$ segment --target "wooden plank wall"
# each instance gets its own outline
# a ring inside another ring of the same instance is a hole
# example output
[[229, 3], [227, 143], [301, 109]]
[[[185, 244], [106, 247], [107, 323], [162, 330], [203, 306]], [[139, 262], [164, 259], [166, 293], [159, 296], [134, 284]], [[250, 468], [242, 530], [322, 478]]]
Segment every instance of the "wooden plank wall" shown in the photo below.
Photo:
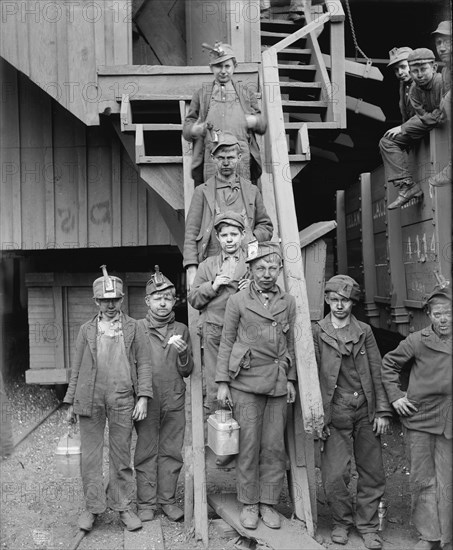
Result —
[[55, 248], [116, 247], [123, 246], [174, 245], [174, 241], [158, 209], [154, 194], [139, 177], [129, 157], [108, 120], [102, 120], [100, 127], [87, 127], [52, 99], [42, 90], [4, 61], [0, 59], [0, 69], [3, 79], [3, 92], [8, 99], [0, 102], [0, 145], [2, 152], [0, 187], [0, 248], [4, 250], [13, 249], [31, 250]]
[[63, 0], [54, 0], [50, 2], [41, 2], [34, 0], [12, 0], [1, 3], [0, 32], [0, 55], [39, 86], [87, 125], [95, 125], [99, 123], [97, 96], [97, 67], [101, 65], [119, 65], [132, 63], [132, 9], [131, 0], [102, 0], [102, 2], [67, 2]]

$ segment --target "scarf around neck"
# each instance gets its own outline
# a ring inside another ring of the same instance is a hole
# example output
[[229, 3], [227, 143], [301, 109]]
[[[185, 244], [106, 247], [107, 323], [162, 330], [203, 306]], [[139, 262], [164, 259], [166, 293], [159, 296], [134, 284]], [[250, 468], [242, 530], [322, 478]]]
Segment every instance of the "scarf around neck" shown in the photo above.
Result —
[[149, 327], [157, 329], [162, 328], [171, 323], [175, 321], [175, 314], [172, 310], [168, 315], [164, 317], [158, 316], [149, 310], [146, 316], [146, 319]]

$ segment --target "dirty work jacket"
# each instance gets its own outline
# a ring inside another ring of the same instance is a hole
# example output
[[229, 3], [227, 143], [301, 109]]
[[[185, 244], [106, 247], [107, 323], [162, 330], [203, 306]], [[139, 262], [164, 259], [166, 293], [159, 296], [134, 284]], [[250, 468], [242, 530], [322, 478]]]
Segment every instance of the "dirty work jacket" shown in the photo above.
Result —
[[268, 395], [275, 397], [287, 394], [286, 382], [296, 380], [296, 368], [294, 348], [294, 329], [296, 314], [295, 298], [278, 288], [279, 294], [270, 311], [264, 307], [261, 301], [254, 295], [252, 283], [250, 287], [231, 296], [227, 303], [224, 326], [218, 355], [215, 382], [227, 382], [231, 387], [245, 392]]
[[402, 117], [402, 122], [405, 122], [415, 114], [415, 111], [410, 100], [409, 94], [412, 82], [407, 83], [405, 82], [400, 82], [399, 93], [400, 98], [399, 101], [399, 106]]
[[[195, 181], [203, 181], [203, 166], [205, 147], [205, 139], [203, 135], [194, 140], [191, 135], [192, 126], [198, 121], [203, 122], [206, 120], [215, 81], [212, 84], [205, 86], [194, 93], [191, 102], [188, 113], [183, 125], [183, 137], [188, 141], [194, 141], [193, 145], [192, 160], [192, 176]], [[241, 81], [235, 81], [233, 78], [231, 81], [235, 90], [245, 116], [250, 114], [257, 116], [257, 126], [252, 130], [248, 130], [251, 160], [251, 180], [257, 180], [262, 172], [260, 152], [255, 134], [264, 134], [267, 128], [267, 123], [260, 110], [257, 99], [254, 93], [248, 85], [244, 85]]]
[[[93, 319], [81, 326], [76, 343], [76, 350], [67, 392], [63, 402], [74, 405], [74, 413], [90, 417], [92, 413], [94, 392], [97, 369], [97, 336], [98, 314]], [[122, 329], [126, 354], [129, 360], [133, 389], [137, 397], [152, 397], [152, 373], [150, 359], [147, 354], [147, 346], [146, 335], [135, 320], [121, 312]]]
[[431, 81], [426, 86], [422, 88], [413, 82], [409, 91], [410, 100], [416, 114], [401, 125], [402, 134], [406, 135], [406, 128], [411, 125], [411, 120], [415, 117], [419, 119], [428, 130], [441, 124], [444, 120], [445, 116], [440, 108], [440, 104], [443, 96], [443, 80], [441, 73], [435, 73]]
[[400, 417], [402, 424], [410, 429], [437, 434], [443, 434], [448, 438], [452, 438], [452, 340], [446, 341], [439, 338], [430, 326], [422, 330], [409, 335], [405, 340], [401, 341], [397, 348], [384, 356], [382, 363], [382, 380], [390, 402], [392, 403], [406, 394], [400, 389], [399, 374], [406, 363], [413, 360], [406, 397], [415, 404], [419, 410], [410, 417]]
[[[353, 350], [354, 362], [368, 406], [368, 421], [373, 422], [375, 416], [391, 416], [391, 407], [388, 401], [381, 379], [381, 357], [370, 326], [357, 320], [352, 314], [350, 323], [354, 324], [359, 335], [357, 340], [353, 342]], [[331, 422], [331, 403], [335, 390], [342, 360], [342, 356], [335, 338], [329, 334], [329, 326], [331, 331], [330, 313], [325, 318], [313, 325], [313, 333], [314, 345], [318, 369], [321, 393], [323, 402], [325, 425]]]
[[[183, 264], [185, 268], [191, 265], [199, 265], [206, 257], [206, 252], [211, 239], [215, 238], [214, 227], [216, 192], [216, 178], [212, 177], [203, 184], [195, 188], [187, 216], [185, 228], [185, 238], [183, 256]], [[239, 181], [245, 204], [244, 205], [250, 228], [258, 241], [266, 241], [271, 239], [273, 232], [273, 224], [265, 209], [262, 197], [258, 188], [247, 180], [239, 177]]]

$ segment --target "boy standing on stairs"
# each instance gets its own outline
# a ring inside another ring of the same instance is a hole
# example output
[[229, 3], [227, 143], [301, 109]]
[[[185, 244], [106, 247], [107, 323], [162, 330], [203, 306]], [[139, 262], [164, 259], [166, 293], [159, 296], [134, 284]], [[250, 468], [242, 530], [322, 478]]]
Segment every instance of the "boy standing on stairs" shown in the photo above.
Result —
[[440, 125], [444, 120], [445, 116], [440, 106], [443, 94], [443, 80], [441, 74], [436, 72], [437, 68], [434, 53], [426, 48], [419, 48], [412, 51], [407, 58], [413, 83], [409, 91], [410, 100], [415, 111], [415, 115], [399, 126], [388, 130], [380, 141], [379, 145], [385, 169], [387, 181], [399, 189], [398, 196], [396, 200], [387, 207], [390, 210], [399, 208], [415, 197], [421, 196], [423, 192], [418, 182], [414, 181], [409, 171], [408, 160], [408, 151], [413, 147], [415, 142], [428, 134], [432, 128]]
[[224, 325], [217, 363], [216, 378], [218, 385], [218, 401], [223, 407], [232, 406], [234, 418], [239, 422], [239, 452], [236, 459], [237, 499], [243, 505], [240, 517], [241, 524], [248, 529], [257, 529], [260, 516], [267, 527], [278, 529], [281, 525], [281, 519], [274, 507], [279, 501], [286, 470], [286, 457], [284, 437], [288, 403], [294, 403], [295, 396], [296, 367], [294, 349], [294, 330], [296, 314], [296, 306], [294, 297], [283, 291], [276, 283], [282, 268], [282, 253], [279, 243], [264, 242], [258, 244], [257, 249], [251, 247], [246, 261], [250, 264], [252, 281], [247, 288], [231, 296], [227, 302]]
[[183, 136], [188, 142], [193, 141], [192, 176], [197, 186], [216, 174], [216, 165], [211, 155], [218, 142], [220, 132], [230, 132], [238, 139], [241, 155], [238, 172], [241, 177], [256, 182], [262, 173], [260, 152], [255, 134], [264, 134], [267, 128], [267, 123], [259, 107], [257, 99], [250, 86], [234, 80], [233, 76], [237, 63], [231, 45], [218, 42], [213, 47], [209, 45], [211, 60], [209, 64], [215, 79], [213, 83], [206, 84], [194, 94], [183, 127]]
[[[336, 275], [327, 282], [325, 288], [325, 301], [330, 307], [330, 313], [322, 320], [314, 324], [313, 335], [325, 420], [323, 432], [322, 469], [322, 479], [327, 501], [332, 515], [333, 527], [331, 534], [332, 543], [347, 544], [349, 529], [355, 525], [368, 549], [379, 549], [383, 546], [379, 533], [378, 506], [385, 489], [385, 476], [382, 457], [380, 435], [387, 433], [390, 424], [391, 410], [381, 379], [381, 357], [370, 326], [357, 320], [351, 310], [360, 297], [360, 287], [354, 279], [345, 275]], [[354, 456], [358, 476], [355, 521], [354, 521], [352, 496], [349, 490], [349, 485], [352, 456]]]
[[138, 436], [134, 459], [137, 483], [137, 504], [139, 518], [143, 521], [152, 521], [158, 503], [171, 521], [177, 521], [183, 518], [183, 512], [176, 504], [176, 492], [178, 477], [183, 464], [182, 451], [185, 428], [185, 383], [183, 379], [192, 373], [193, 363], [188, 327], [176, 321], [173, 309], [175, 302], [175, 288], [172, 282], [160, 272], [156, 265], [155, 272], [146, 285], [146, 303], [149, 309], [146, 318], [137, 322], [146, 334], [148, 354], [152, 366], [153, 386], [153, 399], [148, 403], [147, 416], [135, 424]]

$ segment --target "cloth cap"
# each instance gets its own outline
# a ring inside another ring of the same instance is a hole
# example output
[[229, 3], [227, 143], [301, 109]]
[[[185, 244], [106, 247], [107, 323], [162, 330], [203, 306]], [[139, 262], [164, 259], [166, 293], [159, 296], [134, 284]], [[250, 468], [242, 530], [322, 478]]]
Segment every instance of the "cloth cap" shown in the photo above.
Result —
[[435, 60], [435, 56], [432, 50], [425, 48], [417, 48], [410, 53], [407, 59], [409, 65], [421, 64]]
[[146, 293], [147, 295], [163, 291], [169, 288], [174, 288], [174, 284], [165, 276], [163, 274], [160, 270], [158, 265], [154, 265], [155, 272], [147, 283], [146, 286]]
[[409, 55], [413, 51], [412, 48], [408, 47], [402, 47], [398, 48], [396, 47], [389, 51], [389, 57], [390, 61], [387, 65], [387, 67], [389, 67], [403, 61], [407, 60]]
[[111, 299], [120, 298], [124, 296], [123, 289], [123, 281], [119, 278], [115, 276], [109, 276], [106, 269], [106, 265], [102, 265], [101, 268], [103, 272], [103, 276], [96, 279], [93, 283], [93, 297], [97, 299]]
[[244, 221], [242, 215], [233, 211], [226, 211], [220, 213], [216, 215], [214, 223], [214, 227], [217, 228], [222, 223], [237, 227], [242, 230], [244, 230]]
[[448, 21], [444, 21], [440, 22], [436, 30], [431, 33], [432, 34], [438, 34], [451, 36], [451, 21], [447, 20]]
[[271, 254], [278, 254], [281, 259], [282, 257], [282, 253], [280, 245], [278, 242], [267, 241], [265, 242], [252, 241], [248, 246], [247, 257], [245, 261], [250, 262], [267, 256]]
[[208, 44], [203, 44], [204, 48], [209, 49], [210, 62], [209, 63], [210, 66], [218, 64], [233, 58], [235, 58], [235, 55], [231, 45], [226, 43], [216, 42], [213, 47]]
[[361, 293], [359, 284], [355, 280], [350, 277], [346, 275], [336, 275], [326, 282], [325, 287], [325, 292], [335, 292], [345, 298], [357, 301], [359, 300]]
[[424, 305], [428, 305], [431, 300], [435, 297], [442, 297], [450, 301], [451, 303], [452, 299], [452, 293], [451, 286], [450, 288], [448, 281], [447, 283], [440, 285], [436, 285], [433, 290], [427, 297]]
[[219, 140], [216, 145], [212, 148], [211, 153], [213, 156], [217, 150], [221, 147], [227, 147], [237, 145], [239, 146], [238, 140], [236, 136], [233, 134], [229, 132], [219, 132]]

